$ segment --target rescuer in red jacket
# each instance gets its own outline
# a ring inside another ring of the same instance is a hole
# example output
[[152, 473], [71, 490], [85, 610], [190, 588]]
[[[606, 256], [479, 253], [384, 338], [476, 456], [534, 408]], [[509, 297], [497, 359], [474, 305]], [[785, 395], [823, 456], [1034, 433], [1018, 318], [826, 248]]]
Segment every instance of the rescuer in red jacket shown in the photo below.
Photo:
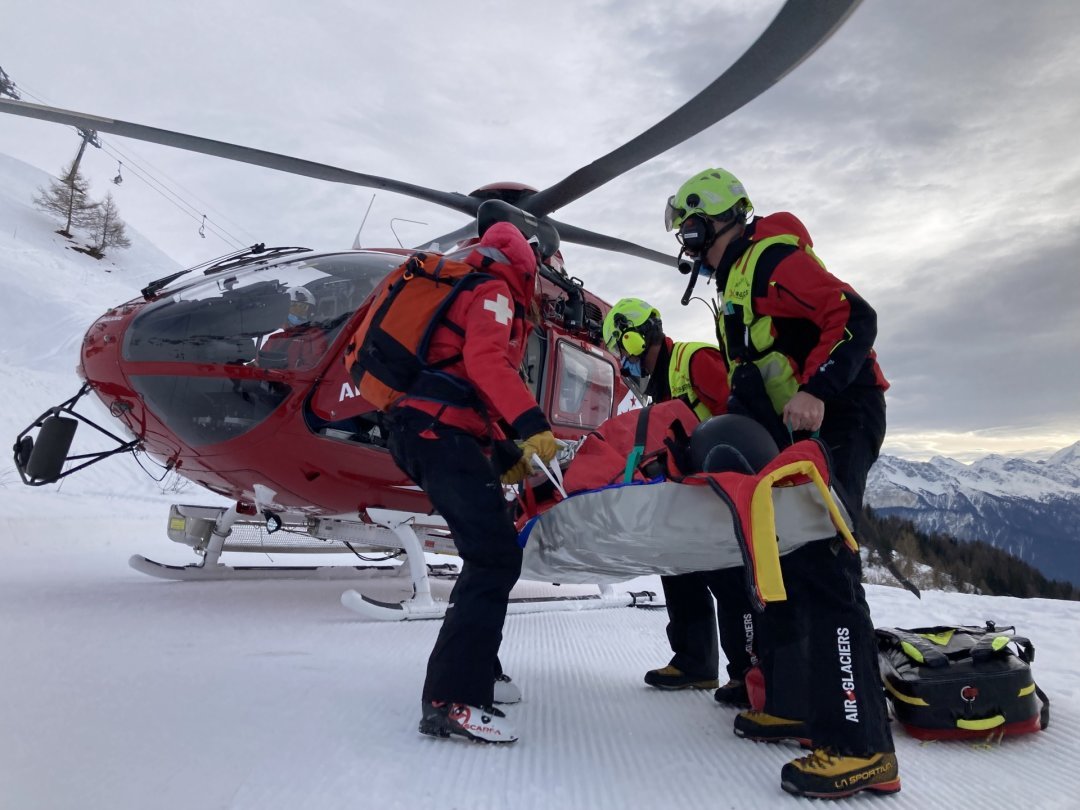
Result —
[[[492, 278], [458, 294], [433, 334], [425, 361], [439, 369], [437, 379], [426, 383], [423, 396], [406, 395], [388, 412], [390, 452], [398, 466], [420, 485], [452, 531], [462, 564], [439, 635], [429, 659], [423, 692], [420, 733], [437, 737], [458, 736], [482, 742], [513, 742], [518, 738], [506, 715], [492, 704], [520, 701], [520, 692], [503, 673], [498, 657], [509, 594], [520, 573], [522, 553], [500, 481], [517, 483], [531, 470], [533, 454], [548, 463], [558, 450], [549, 424], [519, 372], [532, 324], [527, 315], [534, 307], [537, 255], [516, 227], [502, 221], [491, 226], [465, 261]], [[496, 469], [490, 457], [496, 442], [507, 439], [497, 423], [506, 422], [523, 441], [521, 459], [504, 472]]]
[[[751, 218], [753, 208], [742, 184], [724, 169], [709, 169], [687, 180], [668, 201], [664, 222], [704, 273], [714, 277], [720, 296], [717, 328], [728, 363], [731, 391], [730, 412], [747, 414], [769, 429], [780, 447], [815, 434], [829, 448], [833, 484], [854, 522], [859, 520], [868, 470], [876, 459], [885, 434], [885, 381], [872, 348], [877, 334], [875, 312], [853, 288], [829, 273], [814, 252], [807, 229], [789, 212]], [[768, 605], [757, 624], [766, 694], [765, 711], [744, 711], [735, 720], [736, 735], [759, 741], [797, 740], [815, 748], [813, 753], [783, 767], [780, 786], [794, 794], [834, 799], [864, 789], [888, 794], [901, 788], [878, 670], [874, 630], [862, 585], [860, 556], [837, 542], [813, 542], [781, 559], [788, 600]]]

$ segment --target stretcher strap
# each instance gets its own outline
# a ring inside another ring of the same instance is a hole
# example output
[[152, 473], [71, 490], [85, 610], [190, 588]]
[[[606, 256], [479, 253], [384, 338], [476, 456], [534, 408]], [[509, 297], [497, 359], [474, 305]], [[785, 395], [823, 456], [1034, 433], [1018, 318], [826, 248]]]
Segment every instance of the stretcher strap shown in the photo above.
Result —
[[722, 485], [731, 502], [735, 518], [735, 529], [743, 543], [752, 600], [762, 607], [771, 602], [783, 602], [787, 597], [780, 565], [780, 548], [777, 538], [777, 519], [772, 499], [773, 487], [789, 485], [799, 478], [809, 479], [819, 491], [834, 527], [852, 552], [858, 553], [859, 549], [818, 464], [825, 463], [819, 447], [814, 447], [811, 458], [799, 458], [785, 462], [783, 457], [809, 452], [809, 448], [801, 443], [786, 450], [766, 470], [755, 477], [732, 473], [721, 473], [708, 476], [717, 491]]

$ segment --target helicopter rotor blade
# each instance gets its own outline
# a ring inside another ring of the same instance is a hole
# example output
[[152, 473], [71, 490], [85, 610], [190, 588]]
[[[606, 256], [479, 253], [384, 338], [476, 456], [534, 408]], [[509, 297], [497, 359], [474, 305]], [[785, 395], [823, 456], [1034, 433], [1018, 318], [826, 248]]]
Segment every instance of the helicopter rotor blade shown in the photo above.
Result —
[[622, 174], [679, 144], [721, 120], [763, 93], [806, 59], [836, 31], [862, 0], [788, 0], [769, 26], [741, 57], [699, 94], [661, 121], [632, 140], [522, 202], [521, 207], [538, 216], [546, 215], [576, 200]]
[[675, 256], [645, 247], [632, 242], [598, 233], [546, 218], [556, 228], [562, 241], [625, 254], [671, 266], [677, 266], [677, 260]]
[[[549, 220], [547, 214], [579, 198], [711, 126], [766, 91], [820, 47], [857, 7], [861, 0], [788, 0], [766, 30], [734, 64], [690, 101], [636, 138], [551, 186], [516, 203], [523, 210], [556, 226], [565, 241], [618, 252], [669, 265], [677, 263], [675, 257], [623, 240]], [[475, 215], [485, 199], [455, 192], [447, 192], [275, 153], [183, 133], [21, 101], [0, 98], [0, 112], [104, 132], [322, 180], [379, 189], [447, 207], [474, 218], [471, 223], [424, 244], [450, 245], [476, 235]]]
[[474, 217], [481, 200], [463, 194], [436, 190], [378, 176], [360, 173], [324, 164], [257, 149], [153, 127], [51, 107], [6, 99], [0, 99], [0, 112], [90, 129], [250, 164], [294, 174], [335, 182], [379, 189], [408, 196], [447, 207]]

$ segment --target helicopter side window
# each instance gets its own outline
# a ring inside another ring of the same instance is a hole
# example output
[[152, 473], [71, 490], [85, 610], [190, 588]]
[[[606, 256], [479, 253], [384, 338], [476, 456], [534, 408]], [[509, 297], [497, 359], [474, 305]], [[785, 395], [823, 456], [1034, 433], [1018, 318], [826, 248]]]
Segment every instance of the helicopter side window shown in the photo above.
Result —
[[555, 393], [551, 416], [552, 422], [576, 427], [593, 428], [598, 426], [611, 415], [615, 388], [614, 366], [606, 359], [582, 350], [568, 341], [560, 340], [557, 345]]

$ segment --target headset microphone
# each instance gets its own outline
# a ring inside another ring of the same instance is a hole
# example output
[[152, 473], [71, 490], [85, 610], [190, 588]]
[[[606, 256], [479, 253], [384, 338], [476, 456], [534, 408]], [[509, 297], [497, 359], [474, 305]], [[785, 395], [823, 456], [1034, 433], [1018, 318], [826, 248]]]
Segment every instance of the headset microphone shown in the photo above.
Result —
[[[688, 273], [690, 277], [685, 291], [680, 302], [683, 306], [687, 306], [691, 300], [693, 291], [702, 265], [702, 259], [699, 257], [694, 259], [692, 263], [684, 259], [680, 252], [679, 266], [680, 272]], [[682, 268], [688, 266], [686, 270]]]

